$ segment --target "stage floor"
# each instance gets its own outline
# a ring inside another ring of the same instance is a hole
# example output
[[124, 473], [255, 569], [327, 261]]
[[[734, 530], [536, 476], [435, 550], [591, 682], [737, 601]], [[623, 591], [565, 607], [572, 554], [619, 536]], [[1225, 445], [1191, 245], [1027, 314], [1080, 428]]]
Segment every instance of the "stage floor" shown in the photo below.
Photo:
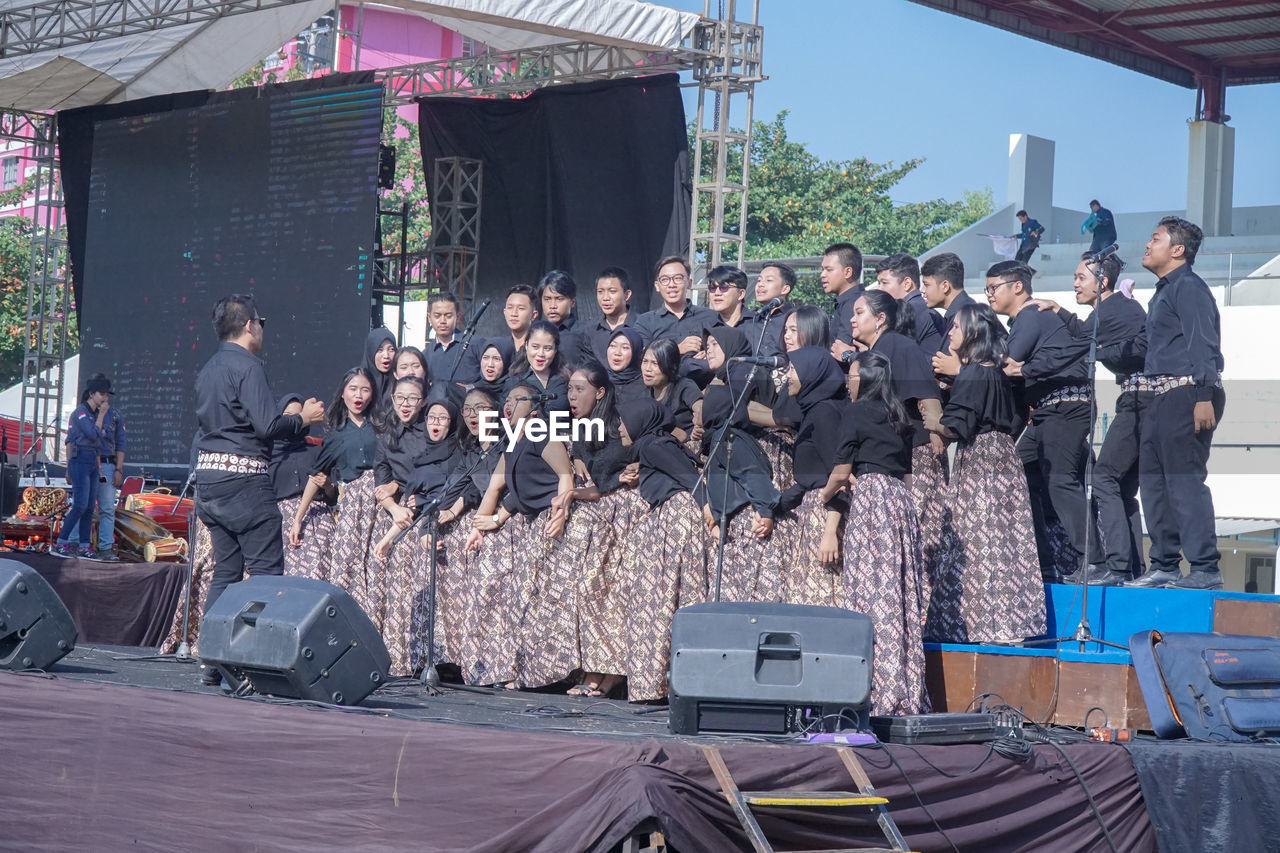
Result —
[[[699, 747], [715, 743], [743, 790], [849, 790], [851, 782], [832, 747], [770, 738], [671, 736], [665, 708], [553, 694], [450, 687], [431, 697], [414, 681], [391, 682], [353, 709], [265, 698], [238, 699], [199, 685], [196, 665], [148, 657], [152, 649], [84, 644], [45, 673], [0, 673], [0, 700], [6, 732], [0, 787], [0, 848], [30, 850], [393, 850], [561, 853], [616, 850], [631, 835], [661, 830], [670, 849], [682, 852], [751, 850]], [[1280, 749], [1248, 745], [1233, 753], [1211, 746], [1151, 744], [1145, 761], [1161, 784], [1142, 781], [1130, 751], [1120, 746], [1079, 742], [1077, 737], [1011, 757], [985, 744], [916, 747], [878, 744], [854, 749], [913, 850], [1008, 851], [1155, 851], [1208, 849], [1185, 824], [1164, 832], [1149, 815], [1188, 815], [1189, 782], [1169, 785], [1169, 769], [1195, 757], [1198, 778], [1221, 779], [1246, 756], [1259, 798], [1280, 798]], [[871, 818], [860, 809], [797, 810], [762, 808], [759, 820], [780, 850], [884, 844]], [[1228, 827], [1228, 849], [1255, 849], [1229, 827], [1244, 826], [1255, 844], [1278, 828], [1241, 819], [1241, 808], [1275, 823], [1276, 803], [1204, 797], [1194, 819], [1203, 826]]]

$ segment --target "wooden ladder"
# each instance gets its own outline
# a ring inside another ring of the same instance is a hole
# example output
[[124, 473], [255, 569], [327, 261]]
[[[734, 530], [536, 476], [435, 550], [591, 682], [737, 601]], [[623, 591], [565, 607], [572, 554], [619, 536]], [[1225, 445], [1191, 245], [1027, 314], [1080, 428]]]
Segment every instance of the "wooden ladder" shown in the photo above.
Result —
[[757, 853], [774, 853], [774, 849], [764, 834], [752, 810], [752, 806], [782, 806], [800, 808], [863, 807], [874, 813], [889, 846], [885, 848], [844, 848], [816, 851], [804, 851], [804, 853], [908, 853], [910, 849], [886, 808], [888, 800], [878, 795], [853, 751], [846, 746], [835, 747], [838, 756], [858, 788], [858, 792], [826, 791], [791, 791], [745, 792], [739, 790], [717, 747], [704, 745], [702, 749], [722, 791]]

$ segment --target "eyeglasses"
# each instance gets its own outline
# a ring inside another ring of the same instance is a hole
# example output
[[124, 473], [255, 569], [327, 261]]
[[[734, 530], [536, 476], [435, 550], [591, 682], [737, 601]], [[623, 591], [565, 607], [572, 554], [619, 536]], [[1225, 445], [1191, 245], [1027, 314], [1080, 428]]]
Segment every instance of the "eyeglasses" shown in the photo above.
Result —
[[449, 415], [428, 415], [426, 419], [427, 423], [436, 424], [448, 424], [450, 420]]
[[491, 410], [487, 407], [464, 406], [461, 411], [462, 415], [465, 417], [478, 417], [483, 412]]
[[412, 396], [394, 395], [392, 398], [393, 402], [398, 405], [416, 405], [422, 402], [422, 396]]
[[659, 283], [664, 285], [675, 284], [683, 284], [688, 281], [688, 277], [684, 274], [677, 274], [673, 275], [660, 276], [658, 280]]
[[993, 295], [999, 288], [1013, 282], [1007, 281], [1002, 281], [992, 285], [985, 286], [985, 293], [989, 296]]
[[738, 287], [736, 285], [730, 282], [712, 282], [707, 285], [708, 292], [727, 292]]

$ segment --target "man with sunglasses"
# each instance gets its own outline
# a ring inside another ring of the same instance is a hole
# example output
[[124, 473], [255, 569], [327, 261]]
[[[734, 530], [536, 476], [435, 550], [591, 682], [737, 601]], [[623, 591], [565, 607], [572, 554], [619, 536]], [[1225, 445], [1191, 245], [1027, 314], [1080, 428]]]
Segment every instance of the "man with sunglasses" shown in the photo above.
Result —
[[[324, 420], [324, 405], [312, 397], [304, 403], [301, 414], [284, 415], [271, 391], [260, 357], [266, 320], [258, 314], [253, 296], [235, 294], [218, 300], [211, 315], [220, 343], [216, 352], [202, 368], [196, 380], [196, 412], [198, 427], [194, 448], [197, 493], [196, 512], [211, 534], [214, 565], [213, 578], [204, 608], [207, 613], [229, 584], [239, 581], [247, 570], [249, 575], [283, 574], [282, 521], [268, 473], [268, 462], [273, 441], [301, 438], [310, 425]], [[214, 686], [221, 680], [217, 669], [202, 667], [202, 682]]]

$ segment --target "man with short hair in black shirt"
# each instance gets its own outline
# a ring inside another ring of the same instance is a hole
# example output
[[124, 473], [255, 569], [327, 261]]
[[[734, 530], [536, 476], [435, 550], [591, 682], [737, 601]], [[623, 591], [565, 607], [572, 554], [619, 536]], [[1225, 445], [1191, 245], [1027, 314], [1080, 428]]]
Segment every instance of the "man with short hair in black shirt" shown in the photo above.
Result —
[[853, 243], [842, 242], [829, 245], [822, 256], [820, 276], [821, 286], [826, 294], [835, 298], [831, 313], [832, 356], [841, 361], [847, 352], [856, 352], [853, 342], [851, 324], [855, 302], [865, 291], [860, 283], [863, 261], [861, 251]]
[[426, 354], [432, 387], [439, 385], [443, 389], [447, 383], [460, 387], [477, 381], [480, 376], [479, 357], [485, 347], [484, 340], [475, 337], [466, 345], [456, 333], [461, 311], [461, 300], [450, 291], [439, 291], [428, 296], [428, 318], [436, 338], [427, 342]]
[[938, 352], [942, 344], [942, 317], [927, 304], [919, 288], [920, 268], [918, 261], [913, 257], [904, 253], [895, 253], [879, 261], [875, 268], [877, 281], [881, 290], [901, 301], [911, 310], [914, 320], [914, 337], [929, 361]]
[[762, 266], [755, 285], [755, 296], [760, 307], [742, 322], [741, 329], [751, 346], [753, 356], [782, 356], [786, 351], [783, 339], [786, 317], [795, 310], [796, 305], [788, 300], [797, 280], [795, 272], [790, 266], [780, 262], [768, 262]]
[[[1150, 570], [1131, 585], [1144, 587], [1171, 586], [1196, 589], [1222, 589], [1212, 494], [1205, 481], [1213, 433], [1225, 407], [1225, 394], [1220, 378], [1225, 363], [1221, 352], [1220, 319], [1217, 305], [1206, 283], [1191, 269], [1204, 236], [1200, 228], [1183, 218], [1166, 217], [1160, 221], [1145, 249], [1143, 266], [1160, 277], [1148, 306], [1146, 328], [1147, 344], [1144, 371], [1155, 393], [1143, 424], [1139, 460], [1140, 489], [1150, 543]], [[1189, 575], [1182, 578], [1179, 565], [1184, 554], [1191, 567]]]
[[552, 270], [542, 277], [537, 290], [539, 305], [542, 317], [556, 326], [559, 332], [558, 351], [565, 365], [571, 369], [575, 368], [586, 358], [592, 358], [588, 343], [585, 350], [582, 336], [577, 329], [576, 302], [577, 284], [570, 274], [562, 270]]
[[[218, 349], [201, 370], [196, 381], [196, 411], [198, 430], [194, 446], [198, 517], [210, 529], [215, 570], [204, 608], [207, 613], [228, 585], [241, 579], [246, 570], [249, 575], [283, 574], [282, 521], [267, 469], [273, 441], [300, 438], [311, 424], [323, 421], [324, 405], [314, 398], [306, 400], [299, 415], [283, 415], [271, 391], [261, 359], [265, 319], [259, 316], [253, 297], [236, 294], [218, 300], [213, 310], [213, 323], [220, 342]], [[203, 682], [215, 685], [221, 676], [211, 667], [202, 673]]]
[[691, 266], [683, 256], [669, 256], [660, 260], [655, 271], [654, 288], [662, 300], [662, 305], [640, 315], [635, 323], [646, 345], [658, 339], [669, 339], [676, 343], [682, 357], [686, 358], [702, 350], [704, 332], [713, 319], [709, 309], [693, 304], [689, 299]]
[[[1056, 582], [1070, 571], [1082, 568], [1088, 515], [1085, 505], [1084, 473], [1090, 420], [1092, 389], [1087, 383], [1086, 345], [1073, 338], [1065, 323], [1055, 313], [1026, 308], [1032, 293], [1032, 269], [1014, 260], [994, 264], [987, 272], [987, 298], [994, 312], [1010, 317], [1006, 375], [1023, 378], [1023, 404], [1030, 409], [1029, 424], [1016, 444], [1027, 476], [1044, 576]], [[1050, 511], [1061, 522], [1073, 552], [1070, 564], [1053, 565], [1048, 536], [1048, 518]]]
[[1100, 535], [1099, 543], [1103, 564], [1089, 567], [1088, 583], [1116, 586], [1144, 573], [1142, 520], [1138, 500], [1138, 462], [1142, 420], [1152, 395], [1143, 373], [1146, 348], [1146, 313], [1136, 301], [1116, 291], [1115, 286], [1124, 263], [1116, 254], [1094, 263], [1091, 254], [1086, 252], [1074, 273], [1074, 288], [1077, 302], [1095, 308], [1089, 318], [1083, 320], [1051, 300], [1031, 300], [1041, 310], [1054, 310], [1075, 337], [1089, 343], [1096, 336], [1096, 360], [1112, 372], [1121, 388], [1112, 421], [1107, 430], [1093, 470], [1092, 488]]
[[956, 313], [963, 307], [977, 302], [965, 292], [964, 285], [965, 272], [962, 260], [953, 253], [941, 253], [926, 259], [920, 267], [920, 279], [921, 293], [927, 307], [932, 310], [941, 308], [944, 312], [940, 330], [941, 340], [937, 352], [946, 354], [950, 352], [948, 341]]
[[596, 276], [596, 300], [602, 316], [585, 334], [584, 357], [588, 354], [600, 365], [607, 364], [607, 347], [617, 329], [633, 325], [630, 302], [632, 295], [629, 275], [625, 269], [618, 267], [607, 267]]

